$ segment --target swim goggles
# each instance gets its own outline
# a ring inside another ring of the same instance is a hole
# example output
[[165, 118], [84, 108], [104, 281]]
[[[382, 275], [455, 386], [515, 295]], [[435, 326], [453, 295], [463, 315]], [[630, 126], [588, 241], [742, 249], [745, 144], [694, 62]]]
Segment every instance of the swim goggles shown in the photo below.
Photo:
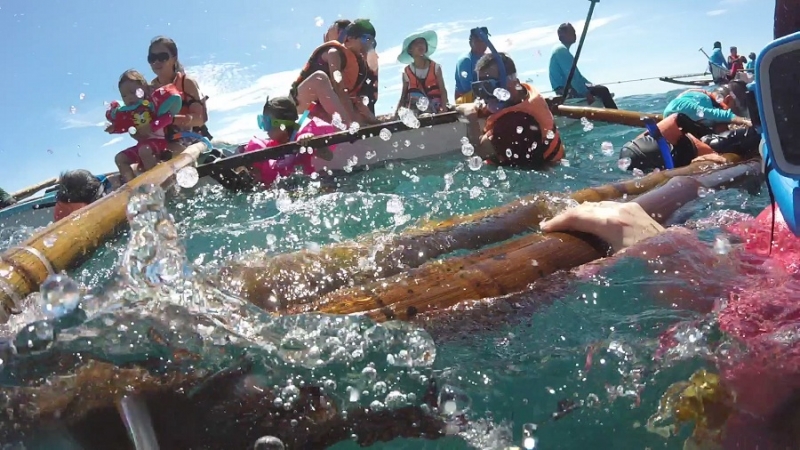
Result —
[[257, 116], [258, 125], [261, 130], [269, 132], [275, 127], [284, 126], [285, 130], [289, 131], [293, 129], [297, 126], [296, 122], [291, 120], [275, 119], [269, 116], [264, 116], [262, 113]]

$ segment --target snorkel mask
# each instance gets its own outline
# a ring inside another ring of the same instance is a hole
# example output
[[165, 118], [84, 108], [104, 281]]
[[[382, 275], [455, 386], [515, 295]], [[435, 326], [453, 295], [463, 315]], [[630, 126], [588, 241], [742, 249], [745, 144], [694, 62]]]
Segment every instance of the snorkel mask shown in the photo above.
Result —
[[755, 98], [757, 105], [750, 105], [750, 116], [756, 126], [761, 129], [762, 137], [761, 150], [769, 192], [791, 231], [796, 235], [800, 235], [800, 101], [800, 83], [800, 33], [795, 33], [773, 41], [761, 51], [755, 62], [755, 81], [751, 84], [755, 89]]
[[295, 140], [298, 131], [302, 126], [309, 115], [309, 111], [305, 111], [296, 121], [277, 119], [273, 119], [260, 113], [257, 117], [258, 126], [263, 131], [268, 132], [275, 126], [279, 126], [283, 125], [286, 129], [292, 129], [292, 132], [290, 136], [290, 142]]
[[507, 107], [507, 99], [502, 99], [498, 98], [498, 89], [505, 90], [508, 78], [502, 59], [489, 39], [487, 29], [484, 27], [472, 29], [471, 33], [486, 43], [497, 65], [499, 75], [498, 79], [489, 79], [472, 82], [471, 86], [474, 97], [485, 102], [490, 112], [494, 113]]

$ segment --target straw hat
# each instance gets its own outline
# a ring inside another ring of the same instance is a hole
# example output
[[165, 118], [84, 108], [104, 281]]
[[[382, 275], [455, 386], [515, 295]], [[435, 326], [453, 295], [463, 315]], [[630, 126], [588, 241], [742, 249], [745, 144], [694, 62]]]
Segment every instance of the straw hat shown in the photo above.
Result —
[[430, 57], [435, 52], [438, 42], [437, 34], [433, 31], [429, 30], [413, 34], [405, 38], [401, 47], [401, 52], [397, 59], [399, 63], [410, 64], [414, 60], [408, 52], [408, 49], [412, 42], [420, 38], [424, 39], [428, 43], [428, 48], [425, 56]]

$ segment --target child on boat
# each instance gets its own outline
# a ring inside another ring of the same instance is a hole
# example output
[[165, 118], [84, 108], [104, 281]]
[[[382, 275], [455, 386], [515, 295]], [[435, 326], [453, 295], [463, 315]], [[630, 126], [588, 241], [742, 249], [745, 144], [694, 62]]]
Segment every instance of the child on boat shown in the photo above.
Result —
[[443, 78], [441, 66], [429, 58], [435, 52], [438, 41], [436, 33], [432, 31], [426, 31], [421, 33], [412, 34], [405, 39], [401, 48], [401, 52], [397, 59], [401, 63], [407, 64], [402, 75], [402, 93], [396, 109], [398, 112], [403, 106], [416, 113], [434, 113], [447, 111], [447, 92]]
[[[105, 116], [112, 122], [105, 131], [112, 134], [131, 133], [137, 144], [122, 151], [116, 155], [115, 159], [123, 184], [133, 179], [136, 175], [132, 166], [136, 164], [139, 170], [143, 172], [153, 168], [167, 149], [168, 144], [161, 126], [153, 120], [157, 120], [154, 94], [150, 86], [142, 74], [135, 70], [126, 70], [119, 79], [118, 87], [125, 106], [121, 107], [115, 102], [111, 104]], [[160, 89], [158, 107], [165, 106], [170, 111], [180, 107], [180, 98], [172, 88], [165, 87]]]
[[[305, 123], [299, 123], [296, 103], [289, 97], [277, 97], [272, 99], [268, 97], [263, 109], [263, 114], [259, 116], [259, 127], [268, 133], [268, 139], [255, 137], [240, 149], [242, 153], [247, 153], [281, 145], [296, 140], [301, 142], [314, 137], [338, 132], [340, 130], [316, 117], [308, 117], [304, 114]], [[286, 177], [292, 175], [297, 167], [301, 167], [305, 176], [316, 172], [312, 160], [315, 156], [330, 161], [335, 145], [327, 147], [288, 156], [281, 159], [272, 159], [252, 164], [254, 169], [250, 173], [256, 181], [266, 186], [272, 185], [279, 177]]]
[[[366, 20], [356, 20], [345, 28], [343, 42], [329, 41], [314, 50], [291, 89], [290, 96], [297, 105], [298, 113], [310, 110], [315, 103], [320, 108], [314, 114], [325, 121], [335, 122], [343, 128], [355, 122], [370, 124], [379, 122], [363, 100], [362, 88], [371, 71], [366, 64], [366, 57], [369, 51], [375, 48], [375, 28]], [[336, 115], [340, 120], [334, 120]]]

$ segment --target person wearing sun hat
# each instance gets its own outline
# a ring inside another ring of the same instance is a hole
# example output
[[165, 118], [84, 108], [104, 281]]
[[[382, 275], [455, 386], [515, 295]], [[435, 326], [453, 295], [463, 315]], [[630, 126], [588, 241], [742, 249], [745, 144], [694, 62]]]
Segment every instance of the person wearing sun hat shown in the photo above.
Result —
[[402, 106], [418, 113], [434, 113], [447, 111], [447, 93], [440, 65], [431, 60], [430, 56], [435, 52], [438, 42], [437, 34], [430, 30], [413, 34], [405, 38], [397, 61], [408, 65], [403, 70], [402, 78], [403, 83], [401, 96], [397, 106], [397, 112]]

